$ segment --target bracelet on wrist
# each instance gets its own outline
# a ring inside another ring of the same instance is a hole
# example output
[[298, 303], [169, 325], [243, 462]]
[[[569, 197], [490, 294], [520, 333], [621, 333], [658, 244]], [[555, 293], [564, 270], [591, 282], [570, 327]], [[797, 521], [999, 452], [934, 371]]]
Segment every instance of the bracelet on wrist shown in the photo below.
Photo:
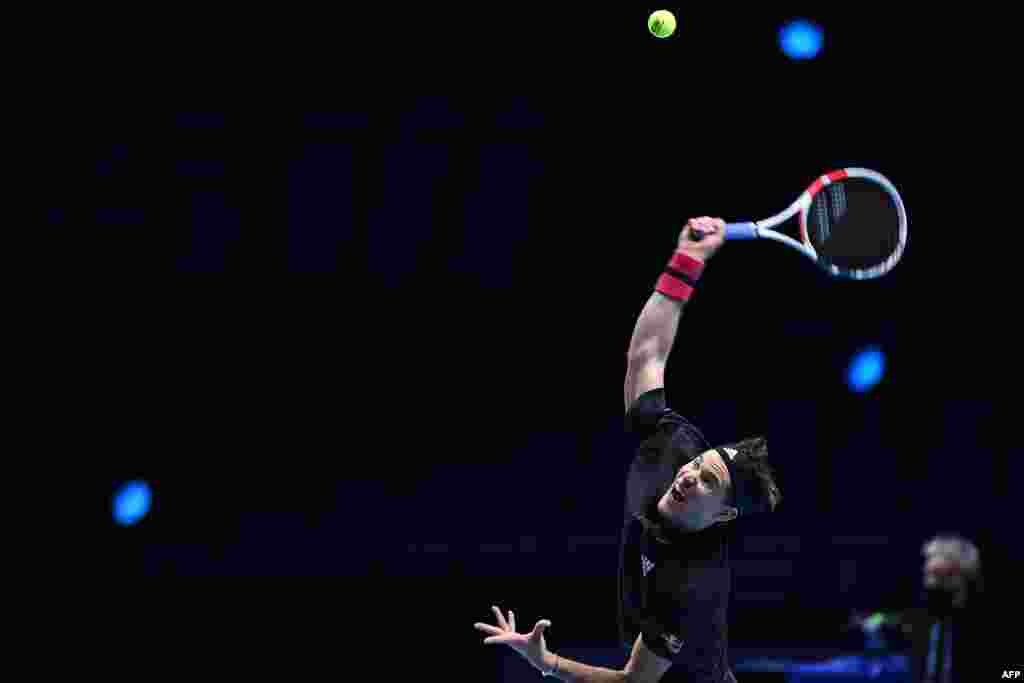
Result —
[[542, 674], [544, 677], [555, 676], [558, 670], [559, 657], [556, 653], [556, 656], [555, 662], [550, 671], [545, 671], [547, 672], [542, 671]]

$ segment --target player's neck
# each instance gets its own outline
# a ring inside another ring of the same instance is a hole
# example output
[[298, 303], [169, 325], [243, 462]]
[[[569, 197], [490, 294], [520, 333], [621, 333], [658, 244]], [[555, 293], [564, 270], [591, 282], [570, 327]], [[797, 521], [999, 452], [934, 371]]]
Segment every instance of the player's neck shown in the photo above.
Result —
[[662, 541], [670, 544], [672, 536], [689, 536], [704, 530], [691, 528], [670, 519], [658, 510], [657, 517], [657, 521], [659, 528], [663, 531], [663, 535], [670, 540]]

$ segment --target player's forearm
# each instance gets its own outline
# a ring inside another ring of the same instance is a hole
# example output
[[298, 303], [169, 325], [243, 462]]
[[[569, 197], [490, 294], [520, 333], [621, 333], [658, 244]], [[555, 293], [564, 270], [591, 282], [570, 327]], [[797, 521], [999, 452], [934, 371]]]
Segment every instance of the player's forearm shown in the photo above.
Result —
[[574, 683], [628, 683], [628, 677], [624, 671], [589, 666], [549, 652], [545, 660], [544, 671], [553, 671], [553, 676], [559, 680]]
[[653, 359], [667, 360], [672, 349], [685, 302], [672, 299], [658, 292], [653, 292], [644, 307], [636, 322], [629, 347], [628, 356], [629, 360], [642, 359]]
[[[659, 291], [653, 292], [637, 320], [629, 346], [628, 354], [629, 360], [667, 360], [673, 347], [680, 319], [690, 287], [675, 280], [681, 291], [670, 291], [661, 287], [662, 280], [659, 280]], [[665, 272], [671, 273], [676, 258], [680, 258], [689, 263], [688, 267], [692, 275], [702, 268], [702, 261], [697, 254], [689, 252], [684, 248], [679, 248]], [[690, 277], [692, 283], [696, 278]]]

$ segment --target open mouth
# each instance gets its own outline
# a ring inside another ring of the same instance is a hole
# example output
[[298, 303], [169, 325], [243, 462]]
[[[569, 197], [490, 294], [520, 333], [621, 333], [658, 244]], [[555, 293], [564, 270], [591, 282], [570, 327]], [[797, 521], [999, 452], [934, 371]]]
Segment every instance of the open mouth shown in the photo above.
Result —
[[680, 503], [685, 502], [685, 498], [675, 486], [670, 487], [670, 495], [675, 501]]

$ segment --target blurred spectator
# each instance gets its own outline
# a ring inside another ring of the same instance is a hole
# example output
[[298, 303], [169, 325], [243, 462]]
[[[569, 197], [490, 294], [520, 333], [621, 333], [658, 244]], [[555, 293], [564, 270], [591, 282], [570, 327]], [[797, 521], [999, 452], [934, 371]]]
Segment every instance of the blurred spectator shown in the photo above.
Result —
[[922, 683], [956, 683], [977, 680], [984, 662], [981, 641], [984, 635], [981, 617], [984, 613], [984, 586], [980, 554], [974, 543], [958, 535], [939, 535], [926, 542], [922, 549], [924, 560], [922, 568], [923, 608], [911, 611], [907, 622], [911, 627], [913, 680]]

